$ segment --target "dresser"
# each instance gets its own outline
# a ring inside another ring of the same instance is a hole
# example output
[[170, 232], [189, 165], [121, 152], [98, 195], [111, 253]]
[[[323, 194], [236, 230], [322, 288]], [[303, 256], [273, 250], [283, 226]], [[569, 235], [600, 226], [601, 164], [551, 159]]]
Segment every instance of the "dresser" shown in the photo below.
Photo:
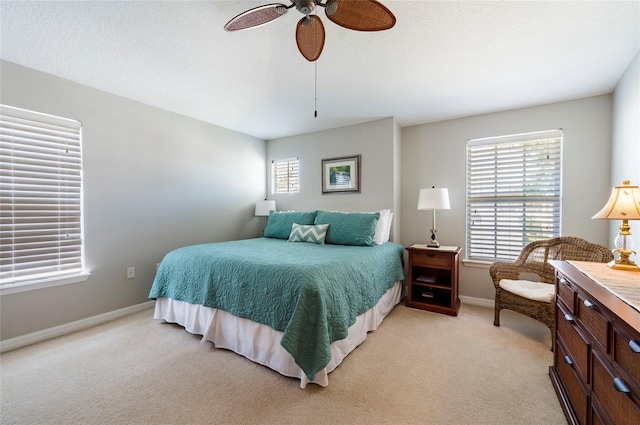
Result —
[[619, 271], [608, 268], [606, 264], [571, 261], [549, 261], [556, 270], [556, 328], [554, 341], [554, 360], [549, 372], [554, 387], [569, 423], [574, 424], [607, 424], [636, 425], [640, 423], [640, 272]]

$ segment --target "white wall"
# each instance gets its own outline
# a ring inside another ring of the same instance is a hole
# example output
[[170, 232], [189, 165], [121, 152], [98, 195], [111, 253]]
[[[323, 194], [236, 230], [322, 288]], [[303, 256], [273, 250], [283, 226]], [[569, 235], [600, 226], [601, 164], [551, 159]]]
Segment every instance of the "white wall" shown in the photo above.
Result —
[[[408, 127], [402, 129], [402, 223], [401, 240], [404, 245], [427, 242], [431, 217], [430, 212], [416, 210], [419, 189], [432, 186], [449, 188], [451, 210], [437, 211], [438, 239], [441, 244], [465, 246], [465, 190], [466, 142], [470, 139], [563, 128], [564, 132], [563, 149], [563, 167], [562, 234], [581, 237], [595, 243], [608, 244], [608, 225], [602, 221], [590, 219], [606, 202], [610, 190], [611, 96], [605, 95], [585, 99]], [[494, 291], [487, 267], [474, 267], [462, 264], [460, 272], [460, 295], [493, 300]]]
[[[154, 276], [155, 266], [169, 250], [183, 245], [260, 236], [263, 221], [253, 216], [254, 202], [265, 197], [266, 176], [265, 141], [122, 98], [46, 74], [3, 61], [0, 65], [0, 103], [78, 120], [83, 127], [85, 253], [87, 270], [92, 274], [86, 282], [0, 296], [1, 339], [4, 340], [145, 302]], [[128, 266], [136, 266], [136, 277], [130, 281], [125, 278]]]
[[[274, 199], [278, 210], [294, 210], [309, 211], [318, 209], [348, 211], [375, 211], [388, 208], [396, 211], [399, 200], [398, 164], [399, 127], [394, 118], [386, 118], [361, 124], [323, 131], [267, 141], [268, 183], [271, 177], [270, 165], [273, 160], [298, 157], [300, 170], [300, 192], [296, 194], [271, 194], [271, 188], [267, 187], [268, 199]], [[321, 185], [322, 175], [321, 160], [352, 155], [361, 155], [361, 193], [343, 193], [323, 194]], [[399, 215], [394, 222], [399, 230]]]
[[[632, 185], [640, 185], [640, 51], [624, 73], [613, 94], [613, 134], [611, 175], [610, 186], [621, 185], [623, 180], [630, 180]], [[640, 221], [630, 221], [634, 250], [640, 253]], [[619, 231], [620, 221], [611, 221], [610, 226], [609, 246], [613, 247], [613, 242]], [[640, 265], [640, 255], [635, 254], [630, 258]], [[606, 202], [604, 198], [602, 205]]]

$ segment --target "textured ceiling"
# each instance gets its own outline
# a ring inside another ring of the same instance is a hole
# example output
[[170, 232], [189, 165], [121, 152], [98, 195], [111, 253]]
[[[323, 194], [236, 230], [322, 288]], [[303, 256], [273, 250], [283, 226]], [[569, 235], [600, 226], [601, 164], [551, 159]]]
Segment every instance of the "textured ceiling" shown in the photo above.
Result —
[[[295, 25], [302, 16], [294, 10], [266, 25], [245, 31], [225, 32], [222, 25], [245, 9], [274, 1], [0, 1], [0, 57], [8, 61], [267, 140], [394, 116], [404, 126], [610, 93], [640, 48], [640, 1], [473, 1], [469, 2], [381, 0], [396, 15], [397, 23], [391, 30], [371, 33], [346, 30], [329, 21], [319, 9], [326, 31], [325, 49], [316, 64], [306, 61], [296, 49]], [[314, 118], [316, 83], [318, 118]]]

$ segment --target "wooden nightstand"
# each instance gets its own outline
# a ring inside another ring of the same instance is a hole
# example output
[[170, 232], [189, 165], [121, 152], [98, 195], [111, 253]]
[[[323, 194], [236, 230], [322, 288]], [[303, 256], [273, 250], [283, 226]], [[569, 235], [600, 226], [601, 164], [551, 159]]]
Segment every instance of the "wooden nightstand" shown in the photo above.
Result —
[[406, 306], [457, 316], [460, 306], [458, 290], [458, 276], [460, 247], [450, 247], [428, 248], [424, 245], [416, 244], [406, 248], [409, 254], [408, 265], [408, 293], [406, 301]]

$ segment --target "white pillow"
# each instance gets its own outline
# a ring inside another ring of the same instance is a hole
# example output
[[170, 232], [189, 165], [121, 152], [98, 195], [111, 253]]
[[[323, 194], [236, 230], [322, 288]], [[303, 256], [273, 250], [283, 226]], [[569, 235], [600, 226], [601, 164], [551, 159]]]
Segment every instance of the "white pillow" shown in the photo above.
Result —
[[379, 212], [380, 216], [377, 223], [375, 233], [373, 239], [373, 243], [379, 245], [383, 244], [389, 240], [390, 225], [390, 221], [389, 216], [391, 213], [389, 209], [385, 209], [380, 211]]
[[389, 211], [386, 221], [386, 227], [384, 235], [384, 242], [388, 242], [390, 239], [390, 232], [394, 213]]

